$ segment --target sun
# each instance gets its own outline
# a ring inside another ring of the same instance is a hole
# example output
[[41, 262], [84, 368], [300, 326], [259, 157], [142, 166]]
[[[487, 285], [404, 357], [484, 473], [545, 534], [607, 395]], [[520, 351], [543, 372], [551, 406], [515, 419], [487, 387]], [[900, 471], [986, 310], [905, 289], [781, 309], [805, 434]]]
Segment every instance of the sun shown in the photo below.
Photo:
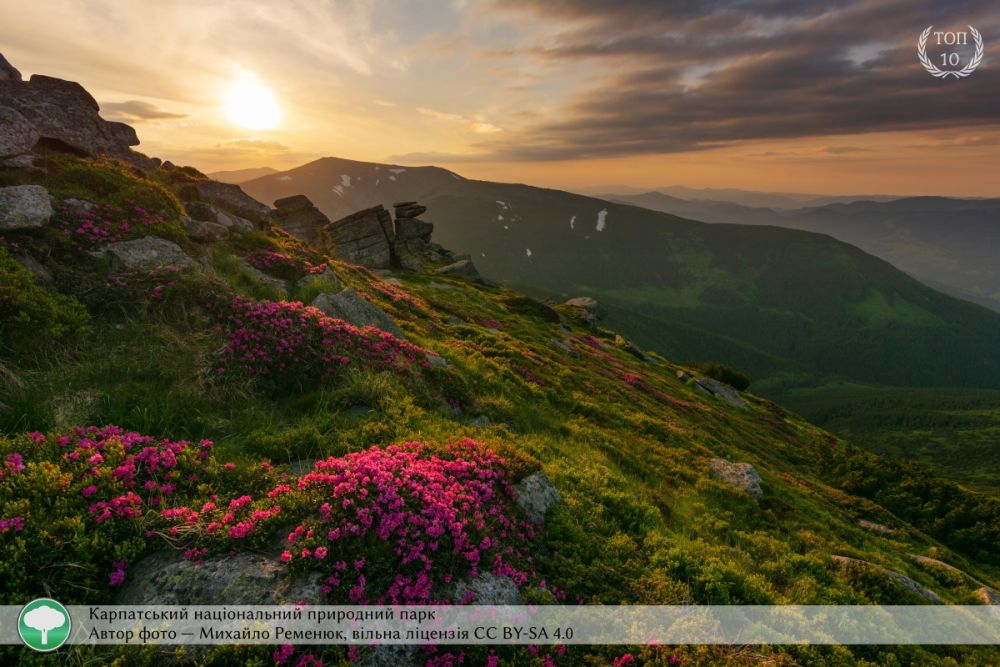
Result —
[[254, 76], [244, 76], [228, 85], [224, 93], [224, 109], [231, 122], [239, 127], [255, 130], [265, 130], [274, 128], [279, 124], [281, 117], [281, 110], [271, 89]]

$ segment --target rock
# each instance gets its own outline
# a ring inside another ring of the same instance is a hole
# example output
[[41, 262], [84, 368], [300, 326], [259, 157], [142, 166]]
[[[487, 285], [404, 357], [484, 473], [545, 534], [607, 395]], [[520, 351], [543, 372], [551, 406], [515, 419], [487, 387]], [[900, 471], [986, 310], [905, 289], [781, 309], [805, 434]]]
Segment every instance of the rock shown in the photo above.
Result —
[[43, 286], [50, 287], [56, 284], [51, 273], [45, 266], [29, 255], [14, 255], [13, 259], [24, 268], [33, 274], [36, 282]]
[[484, 415], [479, 415], [470, 420], [470, 425], [477, 428], [484, 428], [489, 426], [492, 424], [492, 420], [488, 416]]
[[14, 157], [4, 159], [0, 159], [0, 167], [11, 169], [25, 170], [30, 172], [47, 173], [46, 169], [35, 166], [35, 156], [31, 154], [25, 154]]
[[518, 495], [517, 500], [518, 505], [523, 509], [530, 519], [536, 523], [543, 522], [546, 514], [553, 506], [561, 501], [561, 496], [553, 484], [543, 472], [537, 471], [526, 477], [514, 486]]
[[206, 242], [220, 241], [229, 238], [229, 232], [226, 227], [216, 222], [211, 222], [203, 220], [196, 220], [182, 215], [181, 222], [183, 227], [190, 237], [195, 240]]
[[32, 124], [19, 112], [6, 106], [0, 105], [0, 158], [20, 155], [31, 151], [39, 139], [39, 135]]
[[53, 215], [53, 211], [49, 194], [45, 188], [37, 185], [21, 185], [0, 188], [0, 230], [28, 229], [41, 227], [48, 223]]
[[727, 484], [743, 491], [756, 500], [761, 498], [763, 494], [760, 484], [762, 479], [752, 464], [748, 463], [736, 463], [720, 458], [712, 458], [709, 463], [714, 476]]
[[426, 361], [430, 364], [431, 367], [437, 368], [446, 369], [450, 367], [449, 363], [442, 357], [436, 354], [428, 352], [425, 356]]
[[641, 360], [652, 365], [660, 365], [657, 361], [636, 345], [631, 341], [616, 333], [615, 340], [615, 344], [619, 347]]
[[306, 275], [295, 283], [295, 288], [300, 290], [312, 283], [322, 283], [324, 287], [328, 287], [338, 291], [342, 288], [342, 283], [333, 271], [328, 265], [324, 265], [322, 272]]
[[712, 378], [701, 377], [694, 380], [695, 386], [707, 394], [720, 399], [732, 406], [746, 411], [750, 410], [749, 406], [745, 403], [737, 390], [729, 385], [718, 381]]
[[974, 591], [973, 594], [986, 605], [996, 606], [1000, 606], [1000, 593], [991, 588], [984, 586]]
[[451, 598], [455, 603], [464, 604], [473, 603], [479, 605], [509, 605], [516, 606], [523, 605], [523, 601], [517, 586], [513, 580], [505, 576], [500, 576], [490, 572], [482, 572], [470, 581], [461, 581], [456, 584]]
[[565, 302], [565, 305], [571, 306], [580, 309], [586, 315], [585, 319], [594, 322], [602, 320], [607, 317], [607, 310], [596, 300], [590, 297], [583, 296], [570, 299]]
[[838, 566], [846, 568], [865, 568], [875, 570], [886, 574], [898, 585], [902, 588], [935, 603], [941, 603], [942, 601], [939, 595], [910, 578], [898, 572], [893, 571], [876, 564], [862, 560], [833, 554], [832, 559]]
[[463, 259], [444, 267], [437, 269], [436, 273], [443, 275], [460, 279], [479, 284], [487, 284], [487, 282], [479, 273], [470, 259]]
[[251, 265], [246, 260], [241, 260], [241, 265], [244, 271], [254, 278], [258, 282], [268, 286], [278, 291], [282, 296], [286, 296], [289, 292], [289, 283], [282, 279], [270, 275], [262, 271]]
[[405, 270], [421, 274], [424, 270], [424, 252], [426, 245], [425, 240], [418, 238], [414, 238], [404, 241], [393, 241], [390, 246], [392, 255], [399, 267]]
[[436, 243], [428, 243], [425, 250], [425, 254], [428, 259], [433, 262], [453, 262], [457, 260], [457, 255], [453, 252]]
[[340, 260], [370, 268], [383, 269], [389, 268], [391, 261], [390, 241], [393, 235], [391, 215], [381, 205], [357, 212], [331, 223], [325, 228], [334, 254]]
[[320, 573], [309, 573], [289, 582], [284, 579], [287, 569], [277, 559], [251, 553], [212, 556], [199, 563], [189, 561], [175, 553], [158, 553], [145, 558], [129, 568], [125, 583], [117, 597], [117, 603], [124, 605], [213, 605], [218, 604], [241, 605], [321, 604], [325, 598], [320, 586]]
[[312, 305], [331, 317], [343, 320], [357, 327], [372, 326], [392, 334], [398, 338], [404, 338], [403, 333], [392, 319], [381, 309], [360, 295], [352, 287], [335, 294], [327, 293], [319, 295], [313, 300]]
[[103, 252], [113, 266], [128, 269], [174, 268], [183, 269], [192, 265], [193, 261], [178, 245], [170, 241], [154, 236], [147, 236], [137, 239], [109, 244], [103, 248]]
[[395, 241], [406, 241], [412, 239], [420, 239], [426, 242], [430, 241], [434, 228], [433, 223], [410, 218], [397, 218], [395, 225]]
[[419, 663], [415, 658], [421, 647], [414, 645], [391, 644], [371, 645], [366, 653], [362, 653], [359, 658], [359, 664], [363, 667], [398, 667]]
[[11, 65], [1, 53], [0, 55], [0, 81], [14, 81], [18, 82], [22, 81], [22, 76], [19, 70], [18, 70]]
[[95, 203], [85, 200], [76, 198], [68, 198], [70, 199], [65, 199], [60, 202], [60, 207], [67, 213], [74, 216], [79, 216], [94, 209], [96, 205]]
[[219, 210], [215, 207], [205, 202], [197, 201], [194, 201], [184, 204], [188, 214], [192, 219], [200, 221], [206, 221], [218, 223], [219, 214]]
[[892, 535], [898, 532], [898, 530], [885, 525], [873, 522], [863, 519], [859, 519], [858, 525], [863, 528], [870, 531], [886, 535]]
[[687, 372], [683, 370], [676, 371], [676, 376], [679, 381], [686, 383], [694, 377]]
[[[258, 225], [264, 222], [272, 210], [246, 194], [238, 185], [209, 180], [199, 180], [194, 183], [201, 196], [233, 213]], [[162, 166], [167, 169], [167, 161]]]
[[392, 204], [396, 214], [397, 222], [401, 219], [408, 219], [416, 218], [427, 210], [425, 206], [420, 205], [415, 202], [400, 202]]
[[17, 111], [32, 125], [39, 136], [42, 145], [90, 157], [108, 155], [139, 162], [149, 162], [131, 152], [129, 147], [139, 144], [135, 131], [125, 124], [106, 121], [100, 117], [98, 104], [88, 92], [77, 83], [40, 75], [33, 75], [28, 82], [0, 78], [0, 103]]
[[552, 344], [558, 349], [564, 352], [575, 356], [576, 352], [567, 340], [562, 339], [558, 338], [550, 338]]
[[272, 223], [283, 229], [293, 236], [310, 244], [320, 246], [329, 245], [325, 240], [326, 233], [324, 229], [330, 222], [329, 218], [319, 211], [305, 195], [297, 195], [279, 199], [274, 202], [275, 209], [271, 212], [270, 219]]

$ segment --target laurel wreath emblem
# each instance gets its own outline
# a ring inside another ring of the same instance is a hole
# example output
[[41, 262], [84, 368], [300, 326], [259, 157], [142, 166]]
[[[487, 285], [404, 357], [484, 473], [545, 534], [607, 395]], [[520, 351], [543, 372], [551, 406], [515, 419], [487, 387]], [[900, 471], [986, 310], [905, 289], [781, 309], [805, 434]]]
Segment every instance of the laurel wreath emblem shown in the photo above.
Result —
[[922, 32], [918, 40], [918, 47], [917, 51], [919, 60], [928, 73], [938, 78], [946, 79], [950, 77], [961, 78], [969, 76], [981, 64], [984, 54], [984, 44], [980, 32], [970, 25], [968, 26], [973, 36], [976, 48], [973, 56], [965, 66], [958, 70], [943, 70], [937, 67], [928, 57], [926, 51], [926, 43], [933, 28], [932, 24]]

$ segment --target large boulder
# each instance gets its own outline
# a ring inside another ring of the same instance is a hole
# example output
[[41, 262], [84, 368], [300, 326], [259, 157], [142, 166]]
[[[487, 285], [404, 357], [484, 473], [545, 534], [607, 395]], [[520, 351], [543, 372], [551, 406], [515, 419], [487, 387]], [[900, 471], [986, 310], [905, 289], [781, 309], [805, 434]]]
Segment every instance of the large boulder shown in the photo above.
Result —
[[530, 519], [536, 523], [541, 523], [552, 506], [561, 501], [561, 496], [549, 478], [540, 470], [522, 479], [515, 487], [517, 494], [517, 503], [523, 509]]
[[154, 236], [147, 236], [138, 239], [113, 243], [104, 247], [105, 255], [113, 266], [126, 269], [141, 269], [148, 270], [158, 268], [173, 268], [182, 269], [193, 265], [193, 260], [178, 245], [170, 241]]
[[524, 603], [516, 583], [508, 577], [497, 575], [491, 572], [481, 572], [472, 580], [459, 582], [455, 585], [451, 600], [459, 604], [494, 605], [520, 606]]
[[464, 280], [475, 283], [484, 284], [488, 282], [483, 278], [474, 265], [471, 259], [463, 259], [454, 263], [438, 269], [437, 273], [443, 275]]
[[412, 239], [420, 239], [426, 242], [430, 241], [434, 228], [433, 223], [428, 222], [412, 218], [397, 218], [395, 222], [395, 241], [404, 241]]
[[0, 230], [24, 229], [41, 227], [48, 223], [53, 214], [50, 196], [46, 188], [36, 185], [21, 185], [0, 188]]
[[92, 96], [78, 83], [41, 75], [33, 75], [27, 82], [9, 78], [5, 80], [0, 76], [0, 103], [19, 112], [36, 130], [43, 144], [85, 156], [109, 155], [129, 159], [134, 158], [129, 148], [140, 143], [133, 129], [125, 124], [106, 121], [99, 116], [99, 106]]
[[336, 258], [346, 262], [376, 269], [385, 269], [390, 267], [392, 257], [390, 243], [393, 237], [392, 218], [382, 205], [356, 212], [329, 224], [325, 229], [332, 252]]
[[336, 294], [330, 293], [319, 294], [313, 301], [311, 305], [331, 317], [343, 320], [357, 327], [372, 326], [392, 334], [398, 338], [404, 338], [403, 334], [396, 323], [381, 309], [360, 295], [352, 288], [347, 288]]
[[582, 296], [569, 299], [565, 303], [565, 305], [571, 306], [580, 310], [585, 319], [592, 322], [600, 321], [606, 318], [607, 314], [607, 310], [596, 299], [586, 296]]
[[324, 599], [319, 574], [303, 575], [291, 581], [286, 581], [287, 568], [275, 559], [258, 554], [248, 553], [214, 556], [196, 564], [173, 553], [159, 553], [148, 557], [129, 568], [126, 582], [117, 597], [117, 603], [124, 605], [251, 605], [322, 604]]
[[748, 494], [752, 498], [756, 500], [762, 498], [761, 478], [752, 464], [732, 462], [721, 458], [712, 458], [709, 463], [713, 475], [721, 481]]
[[421, 205], [414, 201], [406, 201], [394, 203], [393, 206], [397, 220], [409, 218], [416, 218], [427, 210], [425, 206]]
[[199, 180], [194, 184], [200, 196], [222, 207], [240, 217], [245, 218], [258, 225], [263, 223], [271, 212], [270, 208], [246, 194], [238, 185], [209, 180]]
[[19, 70], [18, 70], [11, 65], [1, 53], [0, 55], [0, 81], [14, 81], [18, 82], [22, 81], [22, 76]]
[[325, 234], [324, 229], [331, 221], [304, 195], [297, 195], [280, 199], [274, 202], [275, 209], [271, 213], [270, 219], [272, 223], [280, 227], [293, 236], [310, 244], [317, 245], [325, 245], [324, 240]]
[[699, 377], [694, 380], [694, 385], [703, 392], [718, 399], [722, 400], [732, 406], [745, 411], [750, 411], [749, 407], [741, 397], [739, 392], [734, 387], [711, 378], [703, 377]]
[[424, 254], [426, 247], [426, 243], [423, 239], [417, 238], [413, 238], [403, 241], [398, 240], [391, 243], [392, 254], [396, 262], [402, 269], [417, 273], [422, 273], [424, 269]]
[[207, 242], [211, 242], [224, 240], [229, 237], [229, 231], [225, 226], [218, 223], [183, 216], [181, 219], [182, 226], [191, 238], [198, 241]]
[[0, 105], [0, 158], [15, 156], [30, 152], [39, 139], [39, 135], [32, 124], [19, 112], [9, 107]]

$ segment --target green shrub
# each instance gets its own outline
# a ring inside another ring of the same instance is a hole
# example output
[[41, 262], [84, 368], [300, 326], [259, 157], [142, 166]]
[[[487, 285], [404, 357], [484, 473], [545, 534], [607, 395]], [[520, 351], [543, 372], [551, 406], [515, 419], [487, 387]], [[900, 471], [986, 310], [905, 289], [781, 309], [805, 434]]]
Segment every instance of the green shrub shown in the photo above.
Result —
[[29, 341], [36, 343], [82, 335], [88, 330], [89, 316], [85, 308], [75, 299], [44, 289], [36, 283], [32, 274], [18, 264], [5, 249], [0, 248], [0, 343], [6, 346]]
[[702, 363], [695, 368], [706, 376], [729, 385], [740, 391], [743, 391], [750, 387], [751, 381], [748, 377], [729, 367], [718, 363]]

